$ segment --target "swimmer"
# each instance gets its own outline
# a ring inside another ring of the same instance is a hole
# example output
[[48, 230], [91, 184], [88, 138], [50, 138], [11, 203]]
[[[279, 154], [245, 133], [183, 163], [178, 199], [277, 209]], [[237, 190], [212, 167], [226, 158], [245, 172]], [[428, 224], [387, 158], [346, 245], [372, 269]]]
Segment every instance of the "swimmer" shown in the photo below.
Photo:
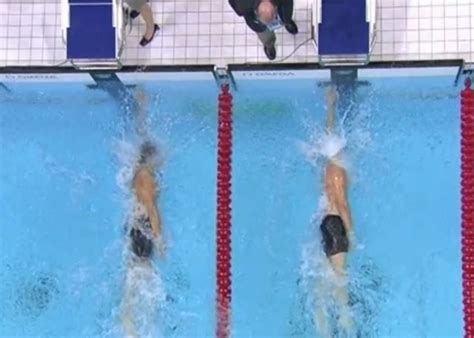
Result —
[[[346, 286], [346, 272], [345, 267], [346, 255], [350, 247], [350, 240], [352, 237], [352, 219], [347, 197], [347, 189], [348, 181], [346, 171], [342, 165], [341, 156], [343, 145], [337, 151], [333, 151], [326, 162], [325, 169], [323, 176], [324, 192], [327, 203], [323, 211], [323, 219], [320, 226], [324, 251], [335, 274], [336, 280], [331, 287], [331, 292], [334, 299], [338, 316], [338, 331], [350, 332], [352, 325], [352, 320], [348, 303], [348, 296]], [[333, 86], [327, 93], [327, 103], [326, 132], [329, 136], [333, 135], [336, 95], [336, 90]], [[321, 306], [316, 310], [315, 319], [322, 336], [327, 337], [332, 337], [329, 330], [327, 320], [327, 315]], [[317, 290], [320, 294], [325, 291], [321, 285], [317, 285]]]
[[[125, 285], [125, 292], [122, 307], [121, 319], [123, 328], [127, 337], [138, 337], [136, 329], [136, 322], [134, 315], [136, 302], [136, 295], [144, 283], [144, 278], [152, 278], [154, 268], [151, 261], [154, 247], [160, 256], [164, 256], [165, 247], [162, 238], [162, 226], [160, 214], [156, 204], [156, 200], [159, 189], [155, 174], [157, 163], [157, 149], [146, 134], [144, 105], [146, 101], [145, 93], [139, 89], [135, 96], [138, 104], [135, 118], [136, 124], [136, 132], [142, 141], [131, 186], [133, 195], [133, 211], [127, 222], [126, 227], [129, 245], [129, 255], [127, 265], [127, 273]], [[141, 313], [147, 309], [140, 309]]]

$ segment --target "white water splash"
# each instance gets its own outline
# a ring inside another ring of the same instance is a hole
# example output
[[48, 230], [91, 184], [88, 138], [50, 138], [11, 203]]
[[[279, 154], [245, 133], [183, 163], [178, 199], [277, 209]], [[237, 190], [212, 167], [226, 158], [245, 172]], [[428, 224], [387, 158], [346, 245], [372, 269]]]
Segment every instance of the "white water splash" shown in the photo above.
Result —
[[163, 310], [166, 299], [166, 295], [162, 280], [158, 269], [152, 261], [141, 262], [131, 257], [127, 258], [126, 275], [124, 283], [124, 292], [120, 308], [120, 318], [122, 331], [126, 331], [128, 325], [132, 325], [133, 329], [138, 337], [151, 337], [164, 336], [160, 331], [159, 318], [159, 312]]
[[346, 138], [335, 134], [317, 131], [311, 135], [308, 142], [303, 141], [299, 143], [299, 148], [305, 157], [305, 158], [313, 167], [319, 167], [322, 159], [330, 159], [336, 162], [341, 166], [346, 168], [350, 165], [347, 157], [343, 151], [347, 147], [347, 142]]
[[115, 151], [118, 161], [120, 165], [120, 168], [116, 176], [116, 180], [117, 184], [121, 189], [124, 193], [129, 193], [131, 185], [139, 152], [138, 147], [132, 143], [122, 140], [118, 140], [115, 144], [116, 151]]

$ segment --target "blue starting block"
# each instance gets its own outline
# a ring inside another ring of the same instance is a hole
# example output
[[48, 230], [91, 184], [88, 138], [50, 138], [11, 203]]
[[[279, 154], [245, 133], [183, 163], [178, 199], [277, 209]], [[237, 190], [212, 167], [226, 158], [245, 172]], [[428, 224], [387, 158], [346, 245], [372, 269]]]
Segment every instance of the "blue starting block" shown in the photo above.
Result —
[[317, 38], [319, 62], [324, 65], [362, 65], [368, 63], [372, 46], [375, 38], [376, 0], [316, 0], [317, 4], [315, 8], [317, 12], [315, 16], [318, 21], [314, 23], [315, 35]]
[[122, 1], [112, 0], [63, 0], [63, 36], [66, 42], [67, 48], [67, 59], [71, 61], [76, 67], [91, 69], [120, 68], [119, 55], [121, 47], [122, 26], [123, 20]]

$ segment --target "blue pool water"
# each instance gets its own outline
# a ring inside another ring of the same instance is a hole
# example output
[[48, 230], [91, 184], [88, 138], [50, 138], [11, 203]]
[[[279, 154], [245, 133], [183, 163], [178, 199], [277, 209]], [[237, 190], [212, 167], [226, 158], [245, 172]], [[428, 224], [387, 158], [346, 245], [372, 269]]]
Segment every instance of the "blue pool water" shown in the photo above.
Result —
[[[0, 281], [0, 336], [84, 336], [115, 337], [120, 335], [117, 315], [123, 288], [124, 224], [128, 204], [127, 171], [137, 145], [118, 102], [105, 92], [72, 84], [15, 84], [0, 97]], [[459, 135], [458, 90], [451, 85], [453, 77], [369, 78], [369, 84], [342, 95], [338, 115], [344, 118], [351, 201], [357, 244], [349, 259], [349, 287], [357, 329], [360, 337], [459, 337], [461, 333], [461, 281], [459, 249]], [[234, 94], [233, 227], [233, 337], [315, 337], [312, 315], [315, 306], [314, 283], [319, 276], [318, 204], [321, 193], [321, 158], [319, 153], [324, 117], [324, 91], [317, 80], [302, 79], [277, 81], [259, 80], [239, 80], [239, 91]], [[157, 259], [159, 310], [151, 328], [145, 330], [148, 336], [214, 336], [214, 252], [216, 152], [216, 85], [211, 81], [169, 82], [145, 82], [144, 87], [149, 96], [150, 128], [159, 141], [165, 155], [160, 202], [168, 250], [164, 262]]]

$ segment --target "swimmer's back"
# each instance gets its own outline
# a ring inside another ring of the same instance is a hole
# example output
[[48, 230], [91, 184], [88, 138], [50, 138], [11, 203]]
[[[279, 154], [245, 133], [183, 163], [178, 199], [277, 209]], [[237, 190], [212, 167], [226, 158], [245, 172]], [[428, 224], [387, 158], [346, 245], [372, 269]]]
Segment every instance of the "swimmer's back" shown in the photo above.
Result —
[[330, 159], [329, 158], [326, 165], [324, 177], [324, 187], [326, 196], [329, 204], [329, 208], [328, 213], [339, 214], [339, 205], [345, 202], [347, 185], [347, 177], [345, 169]]
[[152, 173], [148, 169], [144, 167], [140, 167], [137, 171], [133, 180], [133, 187], [137, 196], [139, 201], [143, 202], [151, 200], [154, 200], [155, 196], [156, 185], [155, 179]]

